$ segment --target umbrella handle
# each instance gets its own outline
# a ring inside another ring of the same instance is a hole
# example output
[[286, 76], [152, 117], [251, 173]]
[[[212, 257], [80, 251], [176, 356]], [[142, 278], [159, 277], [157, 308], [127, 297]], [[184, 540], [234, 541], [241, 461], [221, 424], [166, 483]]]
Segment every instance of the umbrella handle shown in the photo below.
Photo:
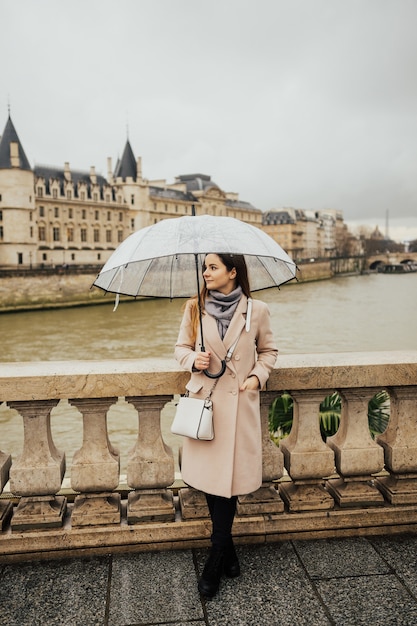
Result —
[[222, 376], [224, 373], [226, 369], [226, 362], [227, 361], [223, 360], [221, 362], [221, 368], [219, 372], [214, 374], [209, 372], [208, 370], [203, 370], [203, 374], [212, 379], [216, 379]]

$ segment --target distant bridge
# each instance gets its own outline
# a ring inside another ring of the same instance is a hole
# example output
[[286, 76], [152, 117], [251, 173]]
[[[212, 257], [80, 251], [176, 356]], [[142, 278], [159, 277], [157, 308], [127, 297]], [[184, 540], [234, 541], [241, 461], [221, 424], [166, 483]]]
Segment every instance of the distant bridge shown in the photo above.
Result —
[[417, 252], [397, 253], [399, 252], [387, 252], [369, 256], [366, 260], [367, 269], [372, 270], [376, 270], [379, 265], [390, 264], [403, 264], [409, 262], [417, 263]]

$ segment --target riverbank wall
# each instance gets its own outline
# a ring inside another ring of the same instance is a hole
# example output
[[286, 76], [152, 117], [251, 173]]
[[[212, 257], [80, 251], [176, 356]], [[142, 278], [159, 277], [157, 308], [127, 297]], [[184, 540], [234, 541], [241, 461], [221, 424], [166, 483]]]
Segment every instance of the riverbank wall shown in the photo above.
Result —
[[[100, 268], [73, 268], [58, 268], [15, 270], [6, 270], [0, 271], [0, 313], [45, 309], [85, 306], [95, 304], [106, 304], [114, 299], [114, 295], [105, 293], [101, 290], [92, 286]], [[338, 275], [360, 273], [360, 268], [357, 259], [348, 258], [300, 263], [297, 275], [298, 282], [307, 282], [328, 279]], [[294, 280], [287, 285], [295, 284]]]

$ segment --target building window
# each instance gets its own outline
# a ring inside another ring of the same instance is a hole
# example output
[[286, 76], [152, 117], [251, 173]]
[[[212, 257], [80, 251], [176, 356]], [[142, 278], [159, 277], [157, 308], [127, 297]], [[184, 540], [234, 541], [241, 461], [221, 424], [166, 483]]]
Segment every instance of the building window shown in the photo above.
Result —
[[96, 227], [93, 231], [93, 239], [95, 243], [98, 243], [100, 240], [100, 233], [99, 229], [96, 229]]
[[87, 229], [85, 228], [81, 228], [80, 234], [81, 240], [83, 243], [87, 242]]
[[175, 205], [175, 212], [178, 213], [178, 207], [179, 206]]
[[85, 201], [85, 193], [83, 190], [80, 194], [80, 197], [81, 201]]
[[75, 261], [75, 253], [71, 253], [71, 260], [74, 261]]
[[45, 214], [44, 206], [40, 206], [39, 209], [39, 216], [44, 218]]
[[154, 201], [153, 206], [154, 211], [158, 210], [157, 209], [157, 203], [155, 202]]
[[68, 210], [68, 217], [69, 219], [73, 219], [73, 210], [74, 209], [70, 208]]
[[58, 227], [53, 227], [53, 241], [55, 242], [60, 241], [60, 228]]
[[107, 243], [111, 243], [112, 239], [112, 231], [110, 230], [106, 230], [106, 241]]
[[165, 210], [166, 213], [168, 211], [168, 207], [166, 203], [164, 206]]
[[97, 256], [97, 260], [101, 260], [101, 253], [98, 253]]
[[68, 200], [72, 199], [72, 194], [71, 190], [67, 190], [67, 198]]
[[46, 261], [47, 259], [47, 255], [48, 254], [44, 253], [42, 255], [42, 261]]
[[131, 219], [131, 227], [133, 230], [135, 226], [134, 219]]
[[117, 237], [118, 243], [121, 243], [123, 240], [123, 231], [121, 230], [120, 229], [117, 233]]
[[74, 240], [74, 229], [71, 227], [70, 226], [67, 230], [67, 241], [69, 242], [73, 242]]
[[54, 217], [57, 218], [59, 217], [59, 207], [55, 207], [54, 210]]
[[122, 203], [122, 196], [120, 195], [118, 195], [118, 202], [121, 203]]
[[97, 193], [93, 193], [93, 201], [96, 202], [98, 201], [98, 195]]
[[18, 252], [17, 254], [18, 256], [18, 265], [22, 265], [23, 263], [23, 253]]
[[40, 241], [46, 241], [46, 230], [44, 226], [39, 226], [38, 231], [38, 237]]
[[98, 221], [99, 219], [99, 211], [97, 210], [95, 210], [95, 220]]
[[110, 202], [110, 194], [106, 194], [106, 202]]
[[84, 208], [82, 211], [82, 219], [86, 219], [86, 211]]
[[134, 205], [134, 196], [132, 193], [131, 198], [131, 204]]
[[111, 221], [111, 211], [108, 211], [107, 214], [107, 221]]
[[119, 222], [122, 222], [123, 220], [123, 213], [121, 212], [119, 212]]
[[58, 196], [58, 191], [57, 189], [53, 189], [52, 194], [52, 195], [55, 200]]
[[30, 230], [30, 238], [33, 238], [33, 228], [31, 225]]
[[0, 226], [0, 240], [3, 240], [4, 236], [4, 231], [3, 226]]
[[4, 211], [0, 210], [0, 221], [4, 220], [3, 219], [3, 212]]
[[43, 189], [42, 187], [38, 187], [37, 189], [38, 197], [43, 197]]

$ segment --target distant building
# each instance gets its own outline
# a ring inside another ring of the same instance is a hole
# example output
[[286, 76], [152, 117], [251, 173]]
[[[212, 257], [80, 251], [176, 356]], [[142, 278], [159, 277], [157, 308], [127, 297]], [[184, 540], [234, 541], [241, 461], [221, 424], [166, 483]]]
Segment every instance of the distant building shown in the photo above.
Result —
[[296, 260], [326, 258], [337, 256], [345, 249], [345, 241], [347, 237], [347, 227], [343, 221], [343, 215], [341, 211], [330, 209], [316, 211], [297, 209], [289, 207], [267, 211], [263, 215], [263, 229], [272, 237]]
[[262, 228], [262, 212], [247, 202], [241, 201], [237, 193], [223, 191], [209, 176], [202, 174], [190, 174], [178, 176], [173, 184], [167, 184], [165, 180], [150, 181], [143, 178], [141, 158], [136, 159], [128, 139], [121, 158], [112, 171], [112, 159], [107, 159], [107, 178], [97, 174], [93, 166], [89, 172], [72, 169], [67, 162], [63, 168], [40, 165], [31, 166], [9, 115], [0, 143], [0, 268], [69, 265], [101, 265], [107, 260], [118, 244], [134, 231], [167, 218], [191, 215], [193, 205], [197, 215], [204, 214], [233, 217]]

